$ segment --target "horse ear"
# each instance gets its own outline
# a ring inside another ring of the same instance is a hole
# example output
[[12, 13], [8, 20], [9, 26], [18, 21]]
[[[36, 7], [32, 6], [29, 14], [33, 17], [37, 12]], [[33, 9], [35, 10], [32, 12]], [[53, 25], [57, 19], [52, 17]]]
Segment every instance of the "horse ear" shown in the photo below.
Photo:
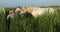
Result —
[[18, 8], [22, 9], [21, 5], [20, 7], [19, 5]]

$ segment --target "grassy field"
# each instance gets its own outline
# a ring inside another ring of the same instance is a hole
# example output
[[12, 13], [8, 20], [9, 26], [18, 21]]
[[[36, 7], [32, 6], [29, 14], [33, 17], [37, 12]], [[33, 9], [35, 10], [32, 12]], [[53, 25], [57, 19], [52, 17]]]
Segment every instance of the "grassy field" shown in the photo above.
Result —
[[[59, 27], [60, 29], [60, 7], [54, 7], [52, 8], [56, 8], [58, 13], [53, 14], [55, 15], [50, 15], [47, 13], [37, 18], [38, 19], [31, 18], [27, 17], [29, 18], [19, 18], [19, 16], [15, 15], [15, 18], [12, 20], [11, 20], [9, 32], [60, 32]], [[2, 14], [4, 13], [0, 13], [0, 32], [8, 32], [8, 30], [6, 22], [5, 15]], [[12, 9], [16, 9], [14, 8], [5, 8], [7, 12], [8, 11]], [[57, 27], [57, 31], [56, 29]]]

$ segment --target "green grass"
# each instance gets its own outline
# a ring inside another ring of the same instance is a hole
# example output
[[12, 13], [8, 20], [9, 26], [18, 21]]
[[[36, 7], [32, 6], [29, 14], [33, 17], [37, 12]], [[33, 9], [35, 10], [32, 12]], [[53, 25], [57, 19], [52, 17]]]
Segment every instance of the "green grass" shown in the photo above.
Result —
[[[60, 24], [60, 9], [56, 7], [56, 8], [58, 11], [58, 13], [56, 13], [53, 15], [51, 15], [47, 13], [41, 16], [36, 19], [32, 18], [19, 18], [19, 16], [15, 15], [15, 18], [12, 20], [11, 21], [10, 28], [9, 32], [56, 32], [55, 28], [56, 29], [55, 27], [54, 29], [54, 25], [56, 25], [56, 23]], [[7, 30], [5, 18], [3, 14], [0, 14], [0, 32], [7, 32], [9, 30]], [[6, 8], [6, 12], [8, 10], [9, 12], [10, 9], [14, 9], [12, 8]]]
[[0, 13], [0, 32], [5, 32], [6, 30], [6, 26], [5, 15], [2, 13]]

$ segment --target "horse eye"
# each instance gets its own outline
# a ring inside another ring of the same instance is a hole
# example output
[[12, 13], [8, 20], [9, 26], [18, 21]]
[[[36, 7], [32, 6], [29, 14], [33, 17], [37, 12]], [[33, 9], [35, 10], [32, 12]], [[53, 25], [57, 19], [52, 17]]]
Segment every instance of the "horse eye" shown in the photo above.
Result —
[[20, 10], [19, 13], [21, 12]]

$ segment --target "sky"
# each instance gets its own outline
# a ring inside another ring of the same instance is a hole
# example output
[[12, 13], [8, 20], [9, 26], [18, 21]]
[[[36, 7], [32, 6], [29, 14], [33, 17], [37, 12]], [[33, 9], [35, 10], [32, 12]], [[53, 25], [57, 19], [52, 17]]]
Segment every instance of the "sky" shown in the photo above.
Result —
[[60, 0], [0, 0], [0, 7], [11, 7], [24, 6], [60, 6]]

